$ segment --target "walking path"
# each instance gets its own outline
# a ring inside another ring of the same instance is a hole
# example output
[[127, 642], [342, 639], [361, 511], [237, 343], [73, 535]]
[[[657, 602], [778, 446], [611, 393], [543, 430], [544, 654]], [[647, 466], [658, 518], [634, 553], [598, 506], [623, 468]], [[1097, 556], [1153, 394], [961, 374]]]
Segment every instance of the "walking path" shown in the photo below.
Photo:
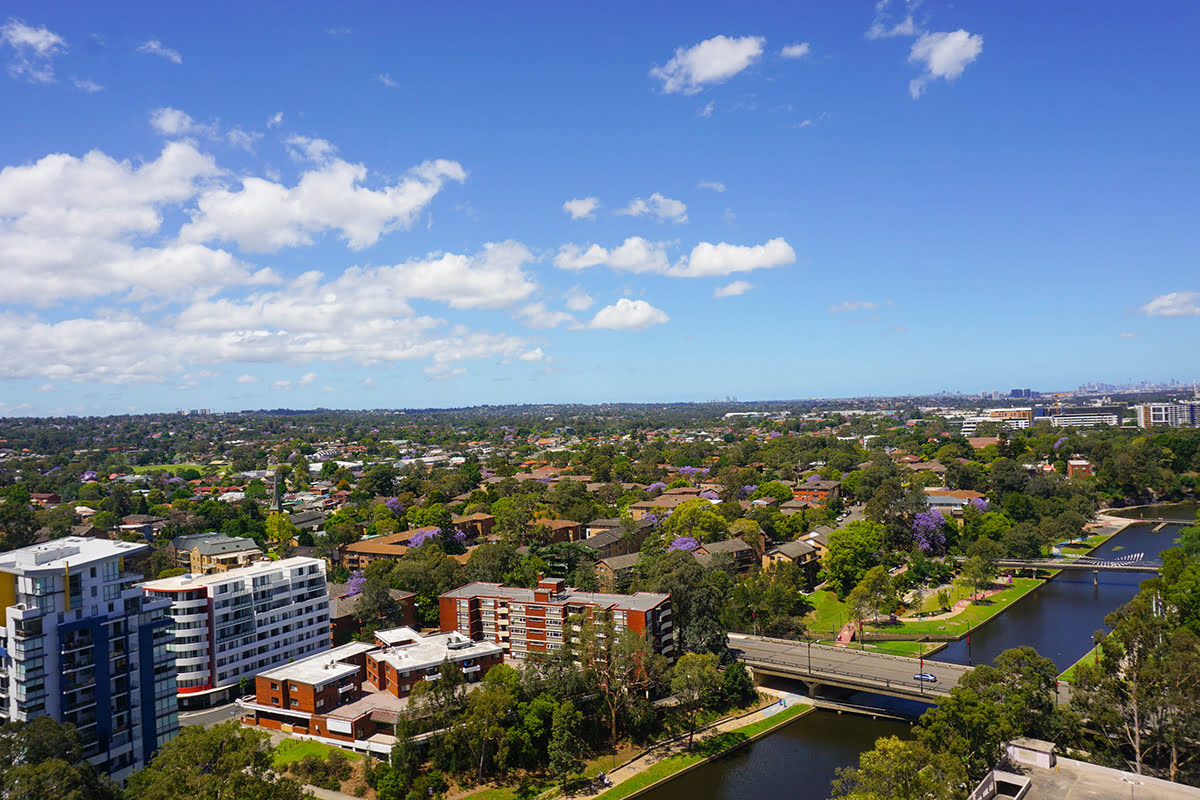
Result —
[[[765, 687], [759, 687], [760, 692], [778, 697], [778, 701], [756, 711], [737, 717], [723, 719], [697, 730], [693, 750], [703, 741], [718, 734], [734, 731], [770, 717], [805, 700], [802, 696]], [[655, 745], [607, 774], [612, 786], [617, 786], [646, 771], [655, 764], [673, 756], [687, 752], [688, 735], [684, 734]], [[574, 794], [574, 798], [585, 800], [602, 794], [606, 789], [594, 794]]]

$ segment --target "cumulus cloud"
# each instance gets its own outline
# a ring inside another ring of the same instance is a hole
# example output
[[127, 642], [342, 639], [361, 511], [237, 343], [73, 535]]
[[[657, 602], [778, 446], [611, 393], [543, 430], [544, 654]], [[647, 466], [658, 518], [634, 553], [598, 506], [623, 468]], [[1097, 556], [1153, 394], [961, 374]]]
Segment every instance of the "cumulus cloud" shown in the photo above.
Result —
[[517, 315], [525, 325], [534, 328], [554, 328], [564, 324], [576, 324], [576, 319], [572, 314], [547, 308], [545, 304], [539, 301], [527, 305], [520, 309]]
[[715, 101], [710, 101], [697, 111], [697, 116], [701, 118], [707, 119], [711, 117], [715, 110]]
[[868, 301], [845, 300], [830, 307], [830, 313], [845, 313], [877, 310], [880, 306], [876, 303]]
[[700, 181], [697, 186], [698, 189], [708, 189], [720, 193], [726, 192], [726, 186], [722, 182], [714, 181]]
[[963, 72], [982, 52], [983, 36], [960, 29], [952, 32], [925, 33], [914, 42], [908, 59], [910, 63], [921, 66], [926, 72], [911, 81], [909, 86], [910, 94], [915, 100], [920, 97], [929, 81], [940, 78], [951, 81], [959, 77]]
[[666, 313], [643, 300], [632, 300], [623, 297], [614, 304], [600, 309], [589, 323], [589, 327], [596, 329], [619, 330], [640, 330], [668, 322], [670, 318]]
[[269, 117], [266, 124], [268, 128], [277, 128], [282, 124], [284, 116], [283, 112], [279, 111]]
[[619, 215], [637, 216], [651, 216], [660, 222], [671, 221], [685, 224], [688, 220], [686, 203], [673, 199], [656, 192], [648, 199], [634, 198], [628, 206], [613, 212]]
[[718, 299], [742, 295], [754, 288], [754, 284], [742, 280], [738, 280], [714, 290], [713, 297]]
[[555, 266], [561, 269], [572, 270], [580, 270], [597, 266], [606, 266], [612, 269], [636, 273], [653, 272], [665, 272], [669, 264], [668, 256], [662, 244], [651, 242], [641, 237], [629, 237], [621, 245], [610, 250], [595, 244], [591, 245], [585, 249], [573, 244], [564, 245], [554, 259]]
[[584, 311], [591, 307], [593, 303], [593, 299], [586, 291], [579, 287], [572, 287], [565, 295], [566, 306], [569, 310], [576, 311]]
[[296, 381], [296, 387], [304, 387], [312, 384], [316, 381], [318, 376], [315, 372], [308, 372]]
[[903, 15], [897, 19], [890, 9], [891, 4], [890, 0], [878, 0], [875, 9], [876, 13], [872, 23], [865, 35], [867, 39], [877, 39], [904, 36], [915, 36], [918, 31], [914, 19], [913, 13], [923, 0], [905, 0], [904, 4], [905, 8]]
[[104, 87], [91, 79], [83, 79], [75, 78], [71, 80], [75, 88], [90, 94], [97, 93], [103, 91]]
[[662, 81], [662, 93], [696, 94], [706, 86], [721, 83], [743, 71], [756, 62], [762, 54], [765, 38], [756, 36], [734, 37], [719, 35], [688, 48], [677, 48], [674, 55], [665, 65], [652, 67], [650, 76]]
[[595, 215], [594, 213], [599, 205], [598, 197], [587, 197], [585, 198], [573, 198], [563, 203], [563, 210], [575, 220], [582, 219], [594, 219]]
[[155, 132], [162, 136], [174, 138], [192, 136], [201, 136], [212, 137], [217, 135], [217, 126], [213, 124], [202, 124], [195, 121], [190, 115], [183, 111], [172, 107], [162, 107], [151, 111], [149, 117], [151, 126]]
[[1141, 307], [1141, 312], [1148, 316], [1171, 317], [1200, 316], [1200, 291], [1182, 291], [1173, 292], [1156, 297]]
[[803, 42], [794, 44], [788, 45], [781, 49], [780, 54], [783, 58], [792, 59], [798, 59], [807, 55], [811, 52], [811, 48], [809, 42]]
[[519, 356], [519, 360], [526, 362], [539, 362], [544, 361], [546, 357], [541, 347], [536, 348], [525, 352]]
[[0, 27], [0, 42], [6, 45], [11, 51], [8, 69], [12, 77], [34, 83], [50, 83], [55, 81], [53, 62], [54, 57], [67, 50], [67, 43], [61, 36], [44, 26], [35, 27], [25, 24], [22, 20], [10, 19], [7, 23]]
[[689, 257], [670, 268], [666, 274], [676, 277], [693, 278], [728, 275], [733, 273], [785, 266], [795, 261], [795, 251], [781, 236], [760, 245], [749, 246], [735, 245], [722, 242], [717, 244], [702, 242], [694, 247]]
[[327, 158], [314, 169], [304, 172], [296, 186], [288, 187], [274, 181], [255, 177], [242, 178], [239, 189], [213, 188], [202, 193], [197, 200], [197, 211], [179, 233], [185, 242], [233, 241], [246, 251], [274, 252], [283, 248], [312, 244], [314, 235], [337, 230], [352, 250], [371, 246], [384, 234], [409, 226], [441, 190], [446, 181], [464, 181], [467, 173], [459, 163], [441, 159], [422, 163], [396, 184], [373, 190], [362, 185], [368, 174], [365, 166], [330, 157], [323, 140], [306, 140], [296, 145], [308, 159]]
[[182, 58], [180, 53], [176, 50], [164, 46], [161, 41], [155, 39], [151, 39], [142, 44], [137, 48], [137, 52], [158, 56], [171, 62], [177, 65], [182, 64]]
[[378, 386], [378, 382], [373, 378], [368, 376], [363, 379], [360, 383], [362, 387], [369, 390], [374, 389]]
[[237, 383], [242, 384], [251, 384], [261, 382], [259, 377], [249, 374], [241, 374], [236, 380]]

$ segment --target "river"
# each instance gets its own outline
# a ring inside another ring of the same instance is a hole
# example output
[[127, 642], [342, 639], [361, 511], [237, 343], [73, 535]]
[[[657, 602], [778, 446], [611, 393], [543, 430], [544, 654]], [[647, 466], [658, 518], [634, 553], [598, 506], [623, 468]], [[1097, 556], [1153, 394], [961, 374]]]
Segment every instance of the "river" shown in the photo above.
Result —
[[[826, 800], [836, 767], [856, 765], [859, 753], [871, 748], [878, 736], [909, 736], [908, 724], [818, 710], [756, 743], [705, 765], [648, 793], [647, 800], [755, 800], [777, 797], [793, 800]], [[1132, 598], [1146, 574], [1101, 573], [1098, 587], [1094, 586], [1091, 572], [1064, 572], [1015, 604], [1009, 611], [972, 632], [969, 651], [966, 639], [953, 643], [932, 658], [955, 663], [986, 663], [1004, 649], [1028, 643], [1064, 670], [1092, 648], [1092, 632], [1102, 628], [1105, 615]], [[1156, 534], [1152, 525], [1134, 525], [1120, 533], [1095, 552], [1097, 556], [1118, 556], [1141, 552], [1152, 559], [1174, 543], [1181, 525], [1169, 525]], [[1194, 505], [1163, 507], [1159, 518], [1185, 519], [1196, 513]]]

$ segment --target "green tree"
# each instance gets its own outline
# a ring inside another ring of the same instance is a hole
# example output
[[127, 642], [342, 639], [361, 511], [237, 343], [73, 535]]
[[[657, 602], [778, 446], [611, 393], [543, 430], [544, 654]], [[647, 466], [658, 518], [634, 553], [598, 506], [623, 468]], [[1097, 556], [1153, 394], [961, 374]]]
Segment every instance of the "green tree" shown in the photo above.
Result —
[[553, 713], [550, 738], [547, 748], [550, 773], [560, 781], [565, 781], [569, 775], [579, 772], [584, 765], [583, 716], [571, 702], [564, 702], [557, 705]]
[[97, 773], [93, 766], [83, 759], [79, 736], [74, 726], [43, 716], [24, 722], [11, 722], [0, 725], [0, 797], [15, 800], [115, 800], [120, 796], [119, 789], [105, 777]]
[[997, 574], [996, 568], [981, 556], [975, 555], [967, 558], [963, 565], [962, 576], [973, 589], [973, 594], [977, 594], [987, 587], [991, 585]]
[[874, 749], [860, 753], [858, 766], [839, 768], [833, 786], [834, 800], [958, 800], [965, 795], [966, 774], [961, 764], [951, 756], [934, 752], [919, 741], [904, 741], [895, 736], [878, 739]]
[[675, 664], [670, 685], [672, 691], [689, 732], [688, 741], [688, 751], [692, 749], [699, 712], [703, 706], [706, 695], [719, 681], [716, 657], [709, 654], [686, 653]]
[[285, 514], [277, 512], [269, 515], [266, 521], [266, 534], [269, 540], [278, 545], [289, 541], [299, 534], [299, 530]]
[[853, 587], [857, 585], [868, 570], [879, 563], [879, 555], [884, 546], [885, 530], [878, 522], [856, 521], [831, 532], [828, 537], [828, 551], [823, 560], [822, 569], [824, 580], [828, 581], [841, 599], [845, 599]]
[[132, 800], [176, 800], [181, 797], [202, 800], [231, 800], [235, 798], [250, 800], [298, 800], [307, 796], [301, 785], [293, 779], [278, 775], [272, 768], [272, 749], [267, 734], [242, 727], [236, 720], [208, 728], [197, 726], [184, 727], [176, 738], [167, 743], [146, 768], [131, 775], [126, 786], [126, 796]]

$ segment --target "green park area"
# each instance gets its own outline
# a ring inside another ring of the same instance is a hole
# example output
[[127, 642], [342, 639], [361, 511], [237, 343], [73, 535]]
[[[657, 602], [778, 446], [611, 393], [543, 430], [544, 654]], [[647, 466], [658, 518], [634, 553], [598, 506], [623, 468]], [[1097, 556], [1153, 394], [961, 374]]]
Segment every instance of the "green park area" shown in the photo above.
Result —
[[1081, 665], [1086, 664], [1093, 664], [1097, 661], [1100, 650], [1100, 645], [1096, 645], [1062, 673], [1059, 679], [1069, 682], [1074, 682], [1076, 669]]
[[180, 470], [189, 468], [197, 470], [203, 473], [208, 469], [207, 465], [196, 463], [181, 463], [175, 464], [156, 464], [133, 467], [133, 471], [137, 474], [142, 474], [154, 471], [167, 471], [176, 472]]
[[1011, 604], [1035, 589], [1044, 582], [1040, 579], [1030, 578], [1014, 578], [1012, 585], [989, 597], [972, 602], [967, 608], [952, 617], [938, 619], [922, 620], [903, 618], [896, 624], [878, 626], [870, 625], [866, 627], [868, 631], [901, 634], [961, 635], [1007, 609]]
[[273, 760], [275, 768], [283, 768], [298, 762], [311, 755], [326, 760], [331, 754], [336, 752], [351, 760], [361, 759], [361, 755], [319, 742], [306, 740], [289, 739], [284, 740], [275, 748]]

